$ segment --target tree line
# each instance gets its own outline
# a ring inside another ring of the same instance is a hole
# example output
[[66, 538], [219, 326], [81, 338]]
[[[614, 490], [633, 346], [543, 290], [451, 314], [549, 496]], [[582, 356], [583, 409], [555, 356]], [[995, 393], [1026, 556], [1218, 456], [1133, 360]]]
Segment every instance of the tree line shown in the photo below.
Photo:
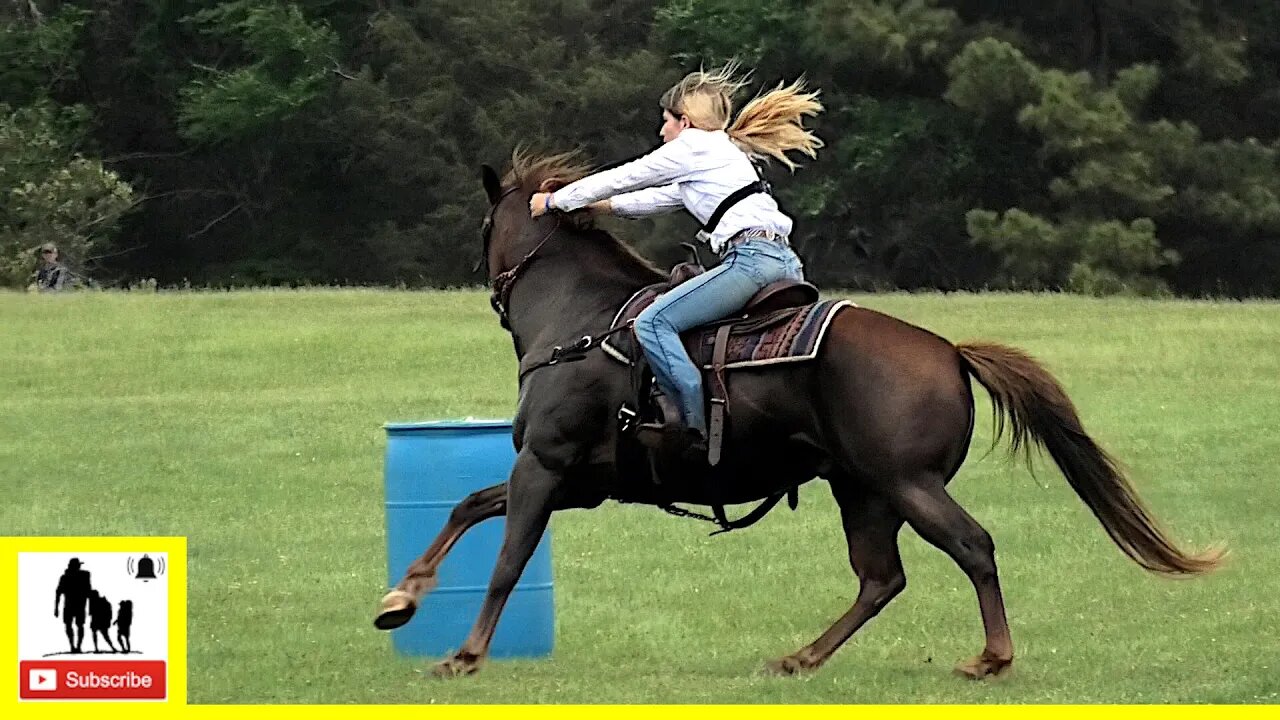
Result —
[[[504, 165], [515, 147], [581, 151], [600, 165], [638, 154], [658, 143], [659, 94], [686, 71], [736, 58], [755, 70], [755, 91], [804, 75], [827, 108], [811, 125], [827, 145], [798, 171], [768, 170], [781, 203], [797, 220], [793, 239], [813, 280], [829, 287], [1064, 290], [1076, 292], [1248, 296], [1280, 296], [1280, 5], [1240, 0], [1046, 0], [1029, 4], [985, 0], [474, 0], [390, 1], [0, 0], [0, 277], [13, 286], [24, 282], [40, 244], [54, 241], [80, 273], [110, 286], [154, 278], [160, 285], [399, 284], [414, 287], [472, 285], [486, 200], [478, 179], [480, 164]], [[675, 261], [695, 224], [683, 216], [611, 223], [610, 227], [660, 263]]]

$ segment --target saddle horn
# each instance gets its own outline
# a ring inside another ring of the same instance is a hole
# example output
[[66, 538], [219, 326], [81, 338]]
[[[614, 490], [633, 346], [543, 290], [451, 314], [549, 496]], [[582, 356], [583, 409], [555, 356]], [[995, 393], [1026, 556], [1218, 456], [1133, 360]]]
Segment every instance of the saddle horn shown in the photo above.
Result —
[[679, 244], [686, 250], [689, 255], [689, 261], [698, 266], [703, 267], [700, 257], [699, 250], [695, 244], [688, 242], [683, 242]]

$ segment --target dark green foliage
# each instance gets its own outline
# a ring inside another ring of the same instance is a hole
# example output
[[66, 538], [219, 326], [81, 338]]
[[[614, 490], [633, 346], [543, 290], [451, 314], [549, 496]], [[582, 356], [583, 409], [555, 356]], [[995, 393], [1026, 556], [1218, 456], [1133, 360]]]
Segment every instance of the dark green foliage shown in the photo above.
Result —
[[[100, 162], [134, 192], [132, 209], [92, 238], [100, 277], [110, 283], [155, 276], [162, 284], [471, 284], [485, 202], [477, 177], [480, 163], [503, 165], [517, 144], [552, 150], [578, 148], [600, 164], [636, 154], [657, 144], [658, 95], [684, 71], [735, 57], [756, 70], [754, 90], [805, 75], [828, 109], [811, 124], [828, 145], [796, 174], [770, 170], [784, 206], [798, 221], [794, 239], [814, 280], [829, 286], [1058, 289], [1099, 293], [1280, 294], [1280, 11], [1270, 3], [1145, 0], [1015, 3], [988, 0], [554, 0], [545, 4], [506, 0], [360, 1], [26, 0], [0, 5], [0, 98], [14, 112], [39, 106], [47, 119], [83, 113], [88, 123], [42, 157], [6, 158], [5, 193], [39, 179], [31, 168]], [[662, 262], [675, 261], [693, 223], [676, 217], [608, 225]], [[45, 202], [84, 200], [88, 186], [44, 184]]]

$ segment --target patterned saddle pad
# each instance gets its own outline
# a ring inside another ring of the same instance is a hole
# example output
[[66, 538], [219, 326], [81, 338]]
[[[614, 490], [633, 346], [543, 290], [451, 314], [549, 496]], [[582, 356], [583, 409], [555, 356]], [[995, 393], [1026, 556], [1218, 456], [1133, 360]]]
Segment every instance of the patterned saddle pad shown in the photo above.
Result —
[[[685, 346], [695, 364], [706, 370], [711, 370], [715, 335], [720, 326], [731, 325], [725, 361], [725, 370], [812, 360], [817, 354], [831, 321], [841, 308], [855, 306], [847, 300], [828, 300], [802, 306], [783, 309], [757, 316], [735, 316], [682, 333]], [[670, 287], [665, 282], [640, 290], [625, 303], [614, 318], [611, 329], [630, 322]], [[629, 365], [634, 363], [639, 347], [633, 331], [614, 335], [603, 342], [603, 349], [613, 358]]]

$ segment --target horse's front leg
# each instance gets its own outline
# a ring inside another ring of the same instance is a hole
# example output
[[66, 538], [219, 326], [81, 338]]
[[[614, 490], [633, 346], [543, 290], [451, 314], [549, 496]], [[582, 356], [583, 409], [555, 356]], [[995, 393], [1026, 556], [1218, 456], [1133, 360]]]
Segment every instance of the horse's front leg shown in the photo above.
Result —
[[383, 630], [390, 630], [402, 626], [412, 618], [422, 598], [436, 586], [438, 569], [450, 550], [466, 531], [484, 520], [505, 514], [507, 497], [506, 482], [473, 493], [454, 507], [446, 523], [435, 540], [422, 556], [408, 567], [404, 577], [396, 587], [384, 596], [375, 626]]
[[441, 677], [452, 677], [474, 673], [485, 659], [502, 610], [546, 528], [558, 493], [562, 491], [563, 473], [546, 468], [527, 446], [519, 453], [507, 487], [506, 522], [504, 539], [480, 614], [458, 653], [434, 667], [434, 674]]

